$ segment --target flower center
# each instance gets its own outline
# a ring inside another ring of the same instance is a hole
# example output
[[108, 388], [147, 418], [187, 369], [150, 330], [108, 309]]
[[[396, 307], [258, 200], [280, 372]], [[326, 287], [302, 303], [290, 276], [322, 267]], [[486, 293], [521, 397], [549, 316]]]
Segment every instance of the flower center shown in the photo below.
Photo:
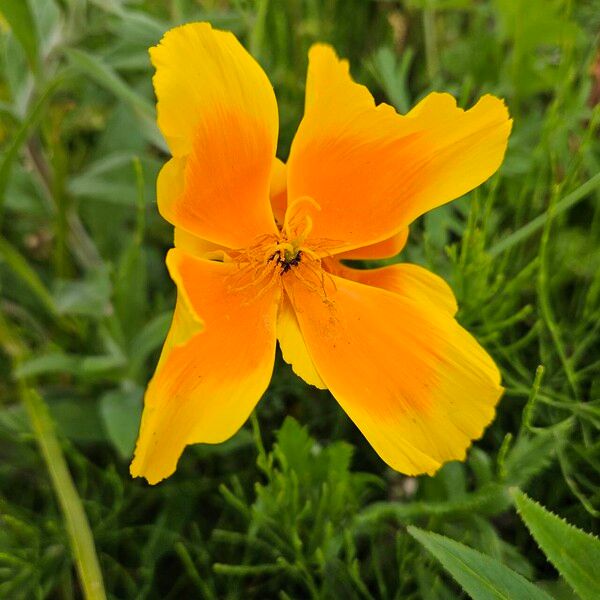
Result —
[[[274, 285], [283, 285], [283, 276], [293, 276], [315, 290], [324, 289], [324, 272], [322, 266], [322, 253], [316, 251], [320, 242], [305, 244], [314, 224], [308, 209], [320, 210], [319, 206], [311, 197], [301, 197], [289, 204], [284, 222], [278, 234], [270, 234], [257, 238], [250, 247], [230, 252], [230, 257], [239, 268], [232, 276], [232, 290], [239, 290], [253, 287], [259, 296]], [[296, 269], [301, 263], [303, 268]]]
[[[283, 275], [288, 272], [291, 268], [296, 266], [299, 264], [302, 257], [302, 250], [299, 249], [295, 250], [292, 244], [277, 244], [285, 247], [276, 251], [267, 259], [267, 263], [274, 261], [281, 269], [280, 273]], [[288, 245], [291, 246], [291, 249], [287, 248]]]
[[259, 241], [259, 245], [269, 248], [266, 253], [266, 264], [274, 263], [279, 269], [279, 274], [283, 275], [298, 265], [305, 256], [320, 263], [318, 257], [309, 248], [305, 247], [305, 243], [312, 229], [313, 223], [312, 219], [306, 210], [307, 205], [319, 211], [319, 206], [312, 198], [305, 196], [292, 201], [287, 209], [285, 219], [280, 231], [280, 236], [274, 245]]

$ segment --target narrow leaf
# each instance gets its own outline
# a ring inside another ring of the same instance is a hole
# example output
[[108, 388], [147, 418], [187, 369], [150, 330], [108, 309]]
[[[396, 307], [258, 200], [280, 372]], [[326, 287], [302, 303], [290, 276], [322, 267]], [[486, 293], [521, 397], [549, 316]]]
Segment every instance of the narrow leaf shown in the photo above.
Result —
[[407, 531], [413, 537], [438, 559], [443, 566], [470, 596], [475, 600], [497, 600], [501, 599], [512, 600], [517, 598], [521, 600], [551, 600], [550, 596], [517, 573], [502, 563], [464, 545], [446, 537], [410, 526]]
[[32, 70], [36, 69], [38, 62], [38, 42], [36, 33], [37, 31], [31, 10], [29, 4], [26, 0], [3, 0], [0, 6], [0, 11], [8, 22], [15, 37], [21, 45], [24, 51]]
[[[534, 233], [543, 228], [550, 214], [546, 211], [499, 242], [490, 248], [489, 255], [494, 258], [510, 248], [520, 243]], [[600, 173], [595, 175], [561, 200], [557, 202], [554, 208], [554, 217], [571, 208], [586, 197], [600, 186]]]
[[133, 339], [130, 346], [130, 357], [129, 376], [133, 379], [139, 376], [145, 362], [149, 355], [162, 345], [167, 334], [173, 315], [172, 311], [165, 311], [155, 317], [145, 325]]
[[133, 451], [141, 417], [143, 389], [135, 385], [110, 391], [103, 395], [100, 401], [100, 412], [109, 438], [115, 448], [124, 459], [130, 457]]
[[571, 525], [556, 515], [550, 512], [516, 488], [512, 493], [518, 512], [541, 549], [546, 555], [549, 560], [579, 596], [584, 600], [592, 600], [600, 598], [600, 579], [598, 575], [598, 569], [600, 565], [600, 539], [593, 536]]
[[39, 93], [36, 101], [22, 121], [19, 127], [9, 140], [9, 142], [0, 158], [0, 213], [3, 206], [7, 187], [13, 161], [17, 158], [20, 148], [27, 142], [31, 130], [36, 126], [43, 116], [46, 105], [52, 97], [55, 90], [60, 85], [69, 77], [69, 71], [61, 71], [60, 75], [49, 81]]
[[65, 51], [71, 64], [83, 74], [89, 77], [101, 86], [132, 107], [135, 111], [148, 141], [163, 151], [169, 151], [155, 123], [155, 112], [151, 103], [137, 93], [108, 65], [92, 54], [72, 48]]
[[52, 315], [57, 315], [58, 311], [52, 296], [36, 272], [21, 253], [5, 239], [0, 236], [0, 261], [4, 261], [11, 270], [29, 289], [42, 306]]

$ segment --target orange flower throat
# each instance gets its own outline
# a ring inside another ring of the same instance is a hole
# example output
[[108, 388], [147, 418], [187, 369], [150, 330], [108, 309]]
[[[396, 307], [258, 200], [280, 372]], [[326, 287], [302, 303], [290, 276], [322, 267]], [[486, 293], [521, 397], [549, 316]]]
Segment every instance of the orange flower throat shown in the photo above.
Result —
[[273, 285], [282, 285], [284, 275], [294, 276], [312, 290], [319, 290], [326, 299], [325, 277], [328, 273], [327, 265], [329, 261], [326, 248], [331, 244], [326, 240], [307, 240], [312, 230], [313, 220], [309, 213], [310, 209], [320, 210], [318, 203], [310, 197], [301, 197], [290, 203], [286, 212], [284, 223], [279, 226], [279, 234], [269, 234], [257, 237], [249, 248], [230, 251], [229, 256], [239, 267], [232, 290], [238, 291], [253, 286], [260, 288], [257, 294], [261, 295]]

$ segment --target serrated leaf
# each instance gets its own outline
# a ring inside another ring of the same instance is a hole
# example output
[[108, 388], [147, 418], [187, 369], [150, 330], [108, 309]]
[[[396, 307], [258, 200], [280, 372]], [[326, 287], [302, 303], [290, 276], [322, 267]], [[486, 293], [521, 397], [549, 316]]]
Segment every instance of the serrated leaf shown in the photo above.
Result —
[[409, 522], [415, 519], [429, 517], [434, 517], [450, 519], [475, 513], [491, 516], [501, 513], [510, 506], [510, 498], [507, 488], [499, 483], [492, 482], [456, 501], [415, 501], [403, 503], [397, 502], [376, 502], [369, 505], [356, 516], [355, 525], [357, 531], [367, 531], [374, 523], [389, 520], [394, 520], [400, 522]]
[[555, 458], [558, 451], [566, 444], [573, 422], [568, 420], [531, 437], [527, 436], [520, 437], [506, 458], [505, 467], [507, 474], [506, 478], [510, 485], [523, 486], [539, 473], [549, 466]]
[[443, 566], [470, 596], [475, 600], [497, 600], [501, 599], [512, 600], [551, 600], [550, 596], [520, 575], [500, 562], [449, 538], [435, 533], [425, 531], [409, 525], [407, 532], [436, 557]]
[[311, 451], [315, 446], [315, 442], [310, 436], [306, 427], [302, 427], [296, 420], [287, 416], [277, 434], [276, 454], [285, 471], [288, 468], [300, 473], [305, 472], [310, 466], [310, 455]]
[[597, 574], [600, 563], [600, 539], [593, 536], [571, 525], [556, 515], [550, 512], [519, 490], [513, 490], [513, 495], [518, 512], [536, 541], [549, 560], [580, 597], [584, 600], [594, 600], [600, 597], [600, 579]]

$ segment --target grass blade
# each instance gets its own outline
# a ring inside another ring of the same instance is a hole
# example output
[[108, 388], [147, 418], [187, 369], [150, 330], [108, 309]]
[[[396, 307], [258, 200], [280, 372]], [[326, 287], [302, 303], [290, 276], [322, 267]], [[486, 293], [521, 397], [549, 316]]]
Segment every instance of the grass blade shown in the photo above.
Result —
[[0, 11], [4, 16], [8, 22], [14, 35], [22, 46], [28, 61], [32, 70], [36, 70], [39, 61], [37, 31], [31, 10], [27, 0], [4, 0], [0, 6]]
[[[543, 213], [490, 248], [488, 253], [493, 259], [505, 251], [521, 242], [537, 231], [543, 228], [549, 216], [548, 212]], [[553, 218], [571, 208], [593, 191], [600, 187], [600, 173], [598, 173], [564, 198], [556, 203], [553, 210]]]
[[[97, 556], [92, 532], [80, 498], [70, 473], [56, 433], [55, 427], [46, 404], [36, 390], [31, 387], [25, 379], [17, 377], [17, 387], [21, 401], [27, 413], [38, 445], [49, 473], [53, 488], [60, 505], [82, 588], [86, 600], [106, 600], [103, 579]], [[27, 353], [26, 347], [12, 333], [7, 322], [0, 314], [0, 344], [13, 360], [13, 373]]]

